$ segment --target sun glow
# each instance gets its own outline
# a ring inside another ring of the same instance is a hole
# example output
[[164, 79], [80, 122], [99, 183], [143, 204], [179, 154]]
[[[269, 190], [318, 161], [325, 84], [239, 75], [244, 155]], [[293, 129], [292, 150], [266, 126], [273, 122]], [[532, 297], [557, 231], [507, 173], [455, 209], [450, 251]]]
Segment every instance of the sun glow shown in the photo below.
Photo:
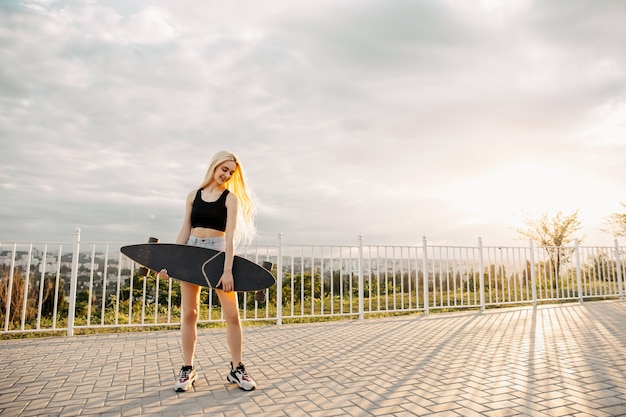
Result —
[[567, 167], [536, 164], [519, 164], [500, 167], [480, 175], [464, 179], [449, 187], [443, 197], [457, 205], [460, 211], [465, 211], [468, 224], [477, 224], [493, 222], [506, 224], [513, 228], [522, 227], [525, 215], [536, 217], [542, 214], [553, 215], [558, 212], [569, 213], [579, 210], [581, 220], [590, 219], [598, 219], [606, 215], [606, 207], [597, 202], [606, 200], [605, 193], [609, 192], [609, 186], [599, 182], [589, 175], [583, 175]]

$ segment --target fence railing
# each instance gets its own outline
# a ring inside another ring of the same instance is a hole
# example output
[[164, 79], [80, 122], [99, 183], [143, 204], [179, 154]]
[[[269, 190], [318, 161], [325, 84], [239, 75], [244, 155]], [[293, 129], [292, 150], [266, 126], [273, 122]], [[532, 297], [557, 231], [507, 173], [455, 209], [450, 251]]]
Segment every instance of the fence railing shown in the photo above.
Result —
[[[526, 247], [504, 247], [484, 246], [479, 238], [476, 246], [430, 246], [425, 237], [419, 246], [390, 246], [366, 245], [360, 236], [356, 245], [285, 245], [280, 234], [275, 245], [246, 247], [239, 255], [259, 263], [271, 261], [278, 284], [262, 292], [238, 294], [242, 321], [282, 322], [350, 316], [362, 319], [366, 316], [423, 313], [435, 310], [483, 309], [492, 307], [616, 298], [623, 299], [625, 270], [624, 250], [615, 241], [614, 247], [596, 247], [576, 245], [569, 247], [535, 247], [531, 241]], [[178, 326], [180, 321], [180, 291], [178, 281], [158, 279], [153, 272], [141, 277], [138, 265], [120, 253], [121, 243], [81, 241], [78, 229], [75, 241], [68, 243], [38, 243], [0, 242], [0, 334], [61, 331], [71, 335], [81, 329], [128, 327]], [[211, 289], [202, 288], [200, 323], [224, 321], [219, 301]]]

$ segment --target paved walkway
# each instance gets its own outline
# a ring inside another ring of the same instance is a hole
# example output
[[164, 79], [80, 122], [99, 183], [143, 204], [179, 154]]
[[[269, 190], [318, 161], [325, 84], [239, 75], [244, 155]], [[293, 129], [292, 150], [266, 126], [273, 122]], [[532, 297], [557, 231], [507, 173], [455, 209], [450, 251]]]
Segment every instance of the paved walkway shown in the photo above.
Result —
[[228, 358], [224, 329], [200, 329], [196, 364], [200, 373], [193, 392], [177, 393], [173, 390], [174, 377], [180, 365], [179, 331], [172, 331], [0, 341], [0, 416], [201, 416], [551, 416], [626, 416], [626, 302], [610, 301], [555, 306], [546, 306], [422, 316], [244, 328], [247, 368], [260, 387], [247, 393], [225, 382]]

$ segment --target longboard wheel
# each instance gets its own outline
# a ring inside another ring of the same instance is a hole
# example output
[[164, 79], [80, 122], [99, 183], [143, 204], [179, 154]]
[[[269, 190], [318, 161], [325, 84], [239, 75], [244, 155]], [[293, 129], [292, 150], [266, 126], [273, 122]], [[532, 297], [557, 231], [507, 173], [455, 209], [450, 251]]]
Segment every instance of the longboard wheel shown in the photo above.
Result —
[[258, 290], [260, 291], [256, 291], [254, 297], [255, 301], [261, 303], [265, 302], [265, 291], [263, 290]]
[[[138, 270], [138, 274], [141, 276], [145, 277], [148, 275], [149, 271], [149, 269], [143, 266], [141, 266]], [[149, 236], [148, 243], [159, 243], [159, 239], [155, 237], [150, 237]]]

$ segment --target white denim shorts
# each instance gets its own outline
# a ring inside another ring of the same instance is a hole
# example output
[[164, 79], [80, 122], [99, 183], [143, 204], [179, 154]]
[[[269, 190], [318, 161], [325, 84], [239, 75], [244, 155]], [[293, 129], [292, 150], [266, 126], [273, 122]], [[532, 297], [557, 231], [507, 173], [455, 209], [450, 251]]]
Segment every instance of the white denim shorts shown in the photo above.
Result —
[[221, 251], [225, 251], [225, 237], [221, 236], [217, 237], [205, 238], [199, 238], [195, 236], [191, 235], [187, 241], [187, 245], [202, 247], [215, 250]]

